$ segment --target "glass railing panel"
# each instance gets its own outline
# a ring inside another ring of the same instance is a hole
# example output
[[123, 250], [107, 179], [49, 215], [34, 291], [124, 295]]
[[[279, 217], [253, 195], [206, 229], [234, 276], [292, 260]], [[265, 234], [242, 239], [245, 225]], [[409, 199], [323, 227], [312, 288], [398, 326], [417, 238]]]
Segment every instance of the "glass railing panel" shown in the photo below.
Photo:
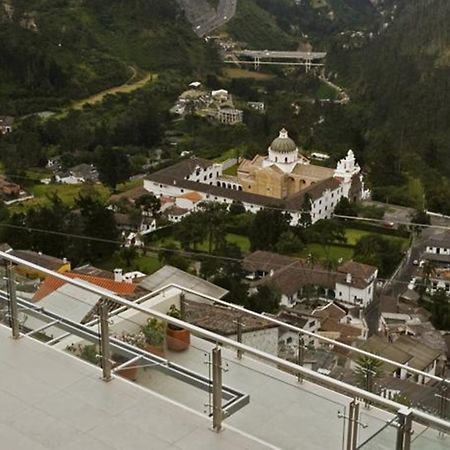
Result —
[[358, 428], [358, 441], [357, 450], [394, 450], [395, 448], [397, 437], [397, 417], [392, 417], [388, 420], [389, 415], [383, 412], [384, 420], [379, 417], [381, 411], [370, 408], [368, 411], [365, 407], [359, 417], [360, 425]]
[[249, 404], [225, 420], [227, 424], [246, 432], [269, 444], [278, 448], [291, 449], [303, 448], [307, 442], [309, 448], [319, 448], [325, 450], [334, 450], [344, 448], [345, 432], [347, 421], [349, 398], [306, 381], [299, 382], [296, 376], [285, 372], [246, 356], [239, 360], [233, 352], [222, 349], [223, 382], [249, 394]]
[[173, 329], [166, 322], [135, 311], [126, 311], [112, 317], [110, 321], [110, 331], [113, 338], [127, 343], [137, 348], [140, 357], [128, 358], [129, 365], [124, 366], [123, 357], [114, 350], [112, 360], [120, 362], [123, 369], [117, 372], [117, 365], [114, 373], [127, 378], [146, 388], [169, 398], [203, 414], [210, 415], [211, 376], [210, 369], [210, 355], [213, 344], [183, 329]]
[[423, 428], [415, 427], [415, 429], [411, 439], [411, 450], [448, 450], [450, 447], [450, 436], [429, 428]]

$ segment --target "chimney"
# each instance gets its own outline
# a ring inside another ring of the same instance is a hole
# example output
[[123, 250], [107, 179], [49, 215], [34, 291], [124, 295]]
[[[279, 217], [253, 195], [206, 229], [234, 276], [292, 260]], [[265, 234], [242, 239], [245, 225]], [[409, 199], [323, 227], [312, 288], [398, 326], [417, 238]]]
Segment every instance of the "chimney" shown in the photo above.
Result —
[[351, 273], [347, 273], [346, 278], [346, 282], [347, 284], [351, 284], [352, 280], [352, 275]]
[[123, 270], [119, 268], [115, 269], [114, 270], [114, 281], [118, 282], [122, 282], [123, 280]]
[[129, 284], [132, 284], [133, 280], [133, 277], [131, 275], [127, 275], [125, 276], [123, 281]]
[[62, 257], [64, 258], [61, 260], [63, 260], [63, 264], [67, 264], [68, 261], [66, 257]]

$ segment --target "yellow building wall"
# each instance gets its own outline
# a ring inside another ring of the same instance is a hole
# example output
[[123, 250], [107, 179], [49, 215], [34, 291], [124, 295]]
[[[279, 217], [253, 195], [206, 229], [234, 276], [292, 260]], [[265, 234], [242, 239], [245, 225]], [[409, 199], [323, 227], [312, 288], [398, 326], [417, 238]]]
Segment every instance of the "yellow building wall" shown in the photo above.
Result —
[[[44, 273], [26, 266], [20, 265], [19, 264], [16, 268], [17, 273], [28, 278], [40, 278], [42, 279], [48, 276]], [[61, 265], [56, 271], [56, 272], [61, 273], [65, 273], [70, 271], [71, 270], [71, 266], [70, 261], [66, 263]]]

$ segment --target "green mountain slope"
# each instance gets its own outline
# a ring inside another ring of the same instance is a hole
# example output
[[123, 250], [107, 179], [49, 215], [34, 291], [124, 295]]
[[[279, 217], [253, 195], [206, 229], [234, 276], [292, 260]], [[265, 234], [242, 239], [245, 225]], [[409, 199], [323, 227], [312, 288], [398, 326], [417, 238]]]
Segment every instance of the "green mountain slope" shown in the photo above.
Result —
[[[425, 188], [427, 207], [450, 214], [450, 201], [445, 193], [450, 187], [450, 29], [448, 25], [450, 18], [450, 3], [446, 0], [402, 0], [398, 5], [393, 22], [389, 23], [386, 30], [360, 50], [347, 51], [336, 48], [330, 61], [333, 67], [351, 88], [351, 97], [365, 108], [368, 122], [367, 139], [368, 143], [367, 154], [373, 170], [373, 181], [380, 198], [394, 194], [404, 201], [409, 198], [401, 198], [406, 183], [410, 183], [412, 178], [420, 179]], [[393, 170], [386, 170], [387, 165]]]
[[215, 53], [195, 36], [174, 0], [50, 0], [0, 0], [0, 41], [2, 49], [0, 56], [0, 102], [5, 110], [0, 113], [21, 113], [53, 106], [72, 98], [79, 98], [125, 81], [131, 76], [130, 64], [148, 71], [156, 71], [172, 69], [186, 73], [192, 73], [200, 69], [206, 71], [218, 62]]

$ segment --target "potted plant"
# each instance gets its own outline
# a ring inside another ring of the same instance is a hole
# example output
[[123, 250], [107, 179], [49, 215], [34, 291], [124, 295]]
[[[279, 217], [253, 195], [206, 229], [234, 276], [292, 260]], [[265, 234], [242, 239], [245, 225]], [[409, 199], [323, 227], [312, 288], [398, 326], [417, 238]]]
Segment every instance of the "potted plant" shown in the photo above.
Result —
[[[179, 352], [184, 351], [189, 348], [190, 342], [190, 331], [182, 327], [177, 326], [169, 323], [167, 329], [167, 345], [168, 349], [174, 351]], [[180, 320], [182, 319], [181, 312], [175, 305], [171, 305], [167, 315]]]
[[141, 327], [141, 331], [145, 337], [145, 350], [156, 355], [164, 357], [165, 352], [164, 346], [165, 342], [165, 324], [162, 322], [154, 318], [151, 319], [149, 318], [144, 326]]
[[[145, 349], [146, 340], [144, 334], [140, 332], [136, 334], [134, 333], [122, 332], [123, 334], [114, 336], [118, 339], [130, 345], [140, 348]], [[130, 365], [118, 370], [116, 373], [123, 377], [128, 379], [131, 381], [136, 381], [138, 377], [138, 370], [137, 363], [135, 362]], [[125, 363], [128, 359], [122, 355], [118, 354], [114, 354], [112, 358], [114, 361], [114, 367], [120, 366]]]
[[92, 364], [96, 365], [100, 365], [99, 351], [96, 344], [90, 344], [84, 345], [80, 344], [74, 345], [76, 344], [70, 344], [66, 349], [70, 352], [74, 354], [78, 357]]

